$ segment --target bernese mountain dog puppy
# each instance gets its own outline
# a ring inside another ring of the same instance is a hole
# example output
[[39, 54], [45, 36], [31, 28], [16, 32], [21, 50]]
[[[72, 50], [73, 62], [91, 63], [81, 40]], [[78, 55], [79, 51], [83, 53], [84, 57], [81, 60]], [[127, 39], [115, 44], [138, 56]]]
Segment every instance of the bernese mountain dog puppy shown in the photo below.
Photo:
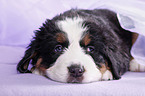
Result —
[[[134, 41], [133, 37], [133, 33], [126, 30], [121, 27], [117, 18], [116, 13], [109, 10], [104, 9], [86, 10], [76, 9], [72, 9], [57, 16], [50, 20], [46, 20], [42, 27], [35, 31], [35, 35], [32, 40], [26, 51], [24, 56], [17, 66], [17, 70], [21, 73], [30, 73], [39, 74], [47, 77], [55, 81], [71, 83], [85, 83], [104, 80], [120, 79], [125, 72], [129, 70], [129, 64], [132, 57], [131, 56], [130, 52], [132, 44]], [[29, 64], [32, 64], [33, 67], [29, 71], [28, 68]]]

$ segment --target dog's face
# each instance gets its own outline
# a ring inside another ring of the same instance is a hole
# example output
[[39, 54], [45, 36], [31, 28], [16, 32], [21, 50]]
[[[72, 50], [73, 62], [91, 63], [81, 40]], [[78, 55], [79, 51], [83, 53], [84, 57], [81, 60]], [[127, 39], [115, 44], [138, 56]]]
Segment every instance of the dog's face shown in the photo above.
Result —
[[[38, 73], [42, 75], [45, 75], [51, 79], [57, 81], [61, 82], [78, 83], [84, 83], [102, 80], [107, 80], [115, 78], [116, 79], [120, 78], [120, 74], [124, 73], [125, 72], [121, 70], [117, 70], [120, 68], [117, 64], [119, 64], [120, 60], [116, 60], [116, 57], [112, 57], [118, 55], [120, 59], [124, 58], [119, 54], [121, 53], [113, 53], [113, 51], [118, 51], [117, 47], [119, 46], [116, 44], [120, 42], [118, 36], [116, 35], [114, 30], [108, 22], [101, 18], [90, 19], [78, 16], [74, 16], [76, 17], [66, 17], [62, 19], [52, 20], [47, 20], [45, 24], [36, 32], [36, 36], [32, 42], [31, 41], [30, 47], [26, 52], [26, 54], [24, 58], [20, 61], [18, 68], [21, 64], [20, 63], [26, 63], [21, 70], [17, 69], [21, 71], [26, 71], [30, 59], [32, 59], [32, 63], [35, 67], [35, 68], [32, 73]], [[111, 62], [115, 62], [115, 65], [114, 63]], [[125, 70], [127, 69], [126, 67]]]
[[[77, 17], [75, 18], [67, 18], [64, 20], [58, 21], [56, 24], [60, 30], [60, 32], [56, 33], [56, 37], [55, 39], [56, 43], [52, 48], [51, 50], [54, 52], [52, 56], [50, 57], [55, 57], [55, 59], [51, 67], [46, 70], [46, 75], [50, 78], [57, 81], [66, 82], [88, 82], [101, 80], [101, 77], [102, 75], [99, 69], [99, 65], [96, 64], [101, 63], [105, 63], [105, 60], [101, 54], [102, 53], [99, 53], [97, 49], [98, 49], [97, 45], [95, 45], [93, 41], [95, 41], [93, 37], [95, 36], [89, 32], [89, 28], [86, 27], [88, 26], [83, 25], [84, 21], [82, 18]], [[94, 59], [96, 55], [97, 59], [96, 57], [97, 60]]]

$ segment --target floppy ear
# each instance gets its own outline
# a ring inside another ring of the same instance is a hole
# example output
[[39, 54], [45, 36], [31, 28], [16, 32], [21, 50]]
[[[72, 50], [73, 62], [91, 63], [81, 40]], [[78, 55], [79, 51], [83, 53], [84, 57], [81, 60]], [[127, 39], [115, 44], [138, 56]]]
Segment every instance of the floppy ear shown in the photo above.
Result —
[[39, 52], [41, 48], [44, 44], [43, 44], [44, 42], [42, 41], [45, 41], [49, 39], [50, 36], [51, 38], [53, 31], [54, 33], [54, 29], [56, 29], [52, 27], [54, 27], [54, 22], [53, 24], [51, 20], [47, 20], [43, 25], [43, 26], [39, 28], [40, 29], [35, 31], [35, 37], [34, 35], [33, 39], [28, 47], [29, 48], [25, 51], [25, 55], [24, 56], [20, 61], [17, 66], [17, 70], [21, 73], [32, 73], [29, 69], [28, 71], [28, 67], [30, 63], [31, 60], [31, 64], [35, 67], [37, 61], [40, 55]]
[[118, 62], [116, 57], [112, 55], [115, 55], [111, 53], [114, 53], [112, 52], [108, 54], [107, 55], [108, 67], [110, 68], [113, 75], [113, 79], [120, 79], [121, 77], [119, 73], [119, 64], [118, 63], [120, 62]]
[[121, 78], [121, 74], [122, 75], [127, 71], [128, 71], [129, 66], [130, 58], [129, 54], [125, 54], [127, 53], [122, 50], [120, 50], [115, 48], [111, 49], [113, 48], [107, 48], [105, 54], [106, 52], [105, 56], [107, 60], [108, 64], [108, 66], [111, 70], [113, 75], [113, 79], [120, 79]]
[[103, 52], [108, 63], [108, 68], [109, 66], [112, 72], [113, 76], [114, 79], [118, 79], [122, 77], [120, 76], [125, 73], [128, 69], [129, 68], [130, 56], [131, 58], [130, 54], [131, 44], [132, 39], [131, 36], [132, 36], [131, 32], [128, 31], [122, 28], [118, 20], [116, 13], [109, 10], [100, 10], [100, 16], [102, 16], [106, 22], [108, 22], [109, 25], [112, 30], [114, 35], [107, 35], [110, 36], [107, 42], [105, 42], [105, 44]]
[[38, 62], [36, 61], [38, 58], [37, 53], [31, 48], [30, 48], [25, 51], [25, 55], [24, 56], [18, 64], [17, 66], [17, 70], [21, 73], [32, 73], [29, 69], [28, 71], [28, 67], [31, 60], [32, 60], [32, 64], [34, 62]]

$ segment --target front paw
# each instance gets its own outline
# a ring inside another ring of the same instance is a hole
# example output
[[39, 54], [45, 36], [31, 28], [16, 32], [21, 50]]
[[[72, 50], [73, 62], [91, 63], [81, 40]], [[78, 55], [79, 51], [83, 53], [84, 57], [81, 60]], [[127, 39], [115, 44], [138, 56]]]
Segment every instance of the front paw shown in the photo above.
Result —
[[106, 70], [102, 75], [102, 79], [100, 80], [104, 81], [113, 80], [113, 76], [111, 72], [108, 70]]
[[142, 65], [138, 63], [135, 59], [132, 59], [130, 62], [130, 66], [129, 70], [135, 72], [145, 72], [145, 65]]

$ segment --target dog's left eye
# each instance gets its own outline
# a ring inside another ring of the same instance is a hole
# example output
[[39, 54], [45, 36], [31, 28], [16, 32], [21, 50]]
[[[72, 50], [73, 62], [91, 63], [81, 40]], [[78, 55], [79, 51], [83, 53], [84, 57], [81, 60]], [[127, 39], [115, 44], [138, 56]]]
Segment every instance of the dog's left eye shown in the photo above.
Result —
[[93, 46], [88, 46], [87, 48], [87, 52], [93, 53], [95, 49]]
[[54, 51], [57, 52], [62, 52], [63, 50], [63, 49], [62, 45], [56, 45]]

